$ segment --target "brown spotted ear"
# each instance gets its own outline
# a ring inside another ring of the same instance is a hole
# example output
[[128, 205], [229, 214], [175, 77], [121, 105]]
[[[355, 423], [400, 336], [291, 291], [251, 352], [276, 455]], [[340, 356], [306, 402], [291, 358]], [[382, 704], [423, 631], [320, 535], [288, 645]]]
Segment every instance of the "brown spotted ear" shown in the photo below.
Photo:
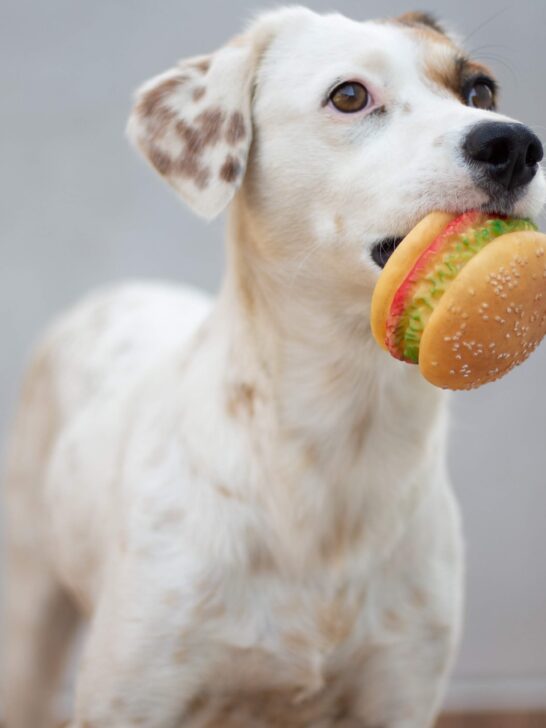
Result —
[[184, 61], [174, 68], [150, 80], [137, 91], [135, 104], [128, 123], [128, 135], [155, 168], [197, 213], [207, 218], [213, 218], [231, 201], [243, 178], [251, 139], [251, 91], [256, 54], [253, 44], [244, 36], [211, 55], [198, 57]]
[[432, 13], [420, 11], [415, 11], [413, 12], [408, 12], [398, 17], [397, 20], [404, 25], [413, 26], [424, 26], [444, 35], [447, 33], [444, 28]]

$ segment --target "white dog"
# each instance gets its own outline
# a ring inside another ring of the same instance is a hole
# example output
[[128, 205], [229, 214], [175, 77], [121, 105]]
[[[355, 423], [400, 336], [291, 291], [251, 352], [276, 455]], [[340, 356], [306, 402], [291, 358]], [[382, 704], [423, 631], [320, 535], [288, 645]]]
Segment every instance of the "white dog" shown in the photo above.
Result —
[[7, 490], [9, 574], [3, 703], [9, 728], [40, 728], [51, 725], [48, 703], [80, 613], [89, 617], [90, 626], [78, 675], [73, 726], [89, 728], [307, 727], [424, 728], [432, 725], [442, 697], [460, 628], [462, 560], [458, 513], [445, 472], [445, 399], [414, 367], [394, 361], [374, 344], [369, 329], [370, 297], [381, 267], [398, 240], [430, 210], [491, 209], [523, 215], [536, 215], [544, 199], [540, 141], [526, 128], [494, 113], [495, 84], [486, 68], [471, 61], [429, 16], [415, 13], [390, 21], [364, 23], [290, 7], [260, 17], [245, 33], [214, 54], [187, 60], [141, 87], [129, 125], [129, 134], [152, 164], [199, 214], [212, 218], [230, 203], [228, 271], [216, 301], [196, 291], [155, 284], [135, 284], [96, 294], [56, 322], [37, 349], [26, 377], [9, 457]]

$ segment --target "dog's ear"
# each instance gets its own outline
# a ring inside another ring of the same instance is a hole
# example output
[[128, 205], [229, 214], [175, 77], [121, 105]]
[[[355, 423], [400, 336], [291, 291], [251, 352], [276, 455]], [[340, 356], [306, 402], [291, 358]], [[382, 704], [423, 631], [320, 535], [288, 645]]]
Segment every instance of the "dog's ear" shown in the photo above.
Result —
[[398, 17], [397, 20], [404, 25], [413, 27], [424, 26], [429, 28], [443, 35], [447, 35], [445, 28], [432, 13], [420, 11], [414, 11], [412, 12], [408, 12]]
[[272, 39], [285, 24], [295, 29], [301, 22], [308, 22], [315, 14], [306, 8], [295, 6], [266, 12], [253, 21], [247, 31], [213, 54], [191, 58], [180, 62], [177, 66], [145, 83], [138, 91], [127, 129], [130, 138], [155, 168], [196, 212], [210, 219], [220, 213], [233, 198], [243, 179], [252, 138], [252, 123], [251, 112], [254, 81], [258, 64]]
[[211, 55], [192, 58], [181, 62], [174, 68], [148, 81], [137, 91], [135, 104], [130, 117], [127, 130], [131, 139], [153, 166], [197, 213], [207, 218], [215, 217], [232, 199], [243, 178], [252, 135], [251, 100], [253, 76], [258, 51], [250, 33], [235, 40]]

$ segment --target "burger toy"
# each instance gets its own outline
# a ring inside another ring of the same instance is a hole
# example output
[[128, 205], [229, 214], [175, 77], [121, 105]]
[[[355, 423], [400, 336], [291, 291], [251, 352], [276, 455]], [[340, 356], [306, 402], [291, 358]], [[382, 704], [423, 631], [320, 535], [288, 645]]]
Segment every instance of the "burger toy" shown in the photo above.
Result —
[[526, 359], [546, 334], [546, 238], [530, 220], [490, 215], [476, 210], [458, 215], [435, 211], [423, 219], [399, 245], [388, 260], [375, 288], [372, 301], [371, 324], [374, 337], [382, 347], [399, 360], [418, 365], [424, 377], [438, 387], [455, 390], [474, 388], [499, 378]]

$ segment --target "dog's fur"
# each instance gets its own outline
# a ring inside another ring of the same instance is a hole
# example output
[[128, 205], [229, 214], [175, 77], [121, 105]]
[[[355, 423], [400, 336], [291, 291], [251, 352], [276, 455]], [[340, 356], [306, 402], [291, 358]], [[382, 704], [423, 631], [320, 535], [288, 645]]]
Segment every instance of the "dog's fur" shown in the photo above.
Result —
[[[210, 218], [230, 203], [227, 276], [216, 302], [195, 291], [152, 284], [130, 285], [94, 295], [55, 324], [38, 347], [25, 380], [10, 452], [7, 488], [9, 565], [4, 700], [8, 728], [50, 727], [48, 700], [80, 613], [91, 619], [79, 675], [73, 727], [88, 728], [253, 726], [302, 727], [428, 728], [442, 697], [460, 627], [462, 559], [459, 519], [445, 471], [445, 411], [443, 394], [422, 380], [416, 368], [392, 360], [373, 343], [369, 329], [370, 297], [379, 272], [369, 253], [378, 239], [403, 235], [430, 210], [499, 207], [474, 182], [459, 150], [466, 130], [482, 118], [507, 118], [466, 106], [459, 97], [460, 75], [473, 69], [451, 38], [426, 16], [414, 13], [394, 21], [362, 23], [291, 7], [262, 16], [242, 35], [213, 55], [191, 59], [146, 84], [139, 92], [129, 126], [130, 137], [194, 210]], [[329, 91], [342, 80], [361, 80], [372, 91], [373, 107], [363, 113], [343, 115], [326, 103]], [[509, 208], [517, 214], [536, 214], [544, 199], [544, 182], [540, 173]]]

